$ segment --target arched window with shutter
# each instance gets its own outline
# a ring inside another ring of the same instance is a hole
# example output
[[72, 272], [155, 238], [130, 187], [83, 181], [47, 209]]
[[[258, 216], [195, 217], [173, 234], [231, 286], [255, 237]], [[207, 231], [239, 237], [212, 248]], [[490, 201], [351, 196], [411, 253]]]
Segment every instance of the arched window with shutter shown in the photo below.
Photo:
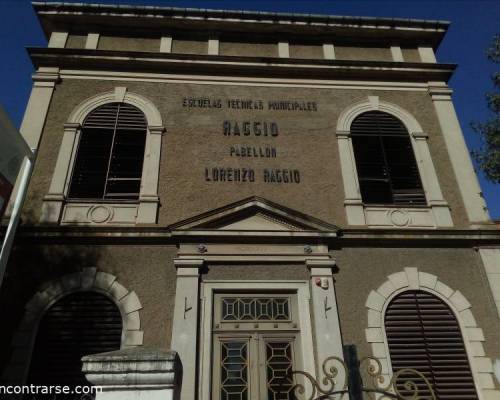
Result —
[[[429, 381], [433, 388], [437, 399], [444, 400], [473, 400], [478, 399], [474, 382], [459, 324], [452, 310], [438, 297], [430, 293], [420, 290], [413, 290], [404, 292], [394, 297], [387, 307], [384, 321], [392, 368], [393, 372], [407, 368], [414, 369], [424, 374]], [[403, 384], [408, 375], [401, 375], [401, 379], [396, 382], [401, 393], [405, 394]], [[416, 379], [412, 374], [411, 379], [419, 384], [422, 391], [425, 386], [422, 379]], [[424, 398], [430, 394], [424, 391], [420, 395]]]
[[147, 123], [146, 118], [142, 111], [130, 104], [114, 102], [103, 105], [92, 111], [85, 119], [82, 125], [80, 139], [72, 174], [68, 197], [74, 199], [131, 200], [139, 199], [147, 130]]
[[81, 358], [86, 355], [112, 351], [120, 349], [122, 333], [122, 321], [121, 314], [114, 302], [104, 295], [93, 291], [84, 291], [67, 295], [52, 305], [44, 315], [39, 325], [32, 356], [28, 379], [28, 384], [43, 385], [66, 385], [70, 386], [83, 385], [89, 385], [82, 371], [82, 365]]
[[409, 134], [404, 124], [397, 118], [388, 113], [377, 111], [370, 111], [361, 114], [354, 119], [350, 129], [362, 200], [366, 204], [380, 204], [405, 206], [426, 205], [426, 200]]

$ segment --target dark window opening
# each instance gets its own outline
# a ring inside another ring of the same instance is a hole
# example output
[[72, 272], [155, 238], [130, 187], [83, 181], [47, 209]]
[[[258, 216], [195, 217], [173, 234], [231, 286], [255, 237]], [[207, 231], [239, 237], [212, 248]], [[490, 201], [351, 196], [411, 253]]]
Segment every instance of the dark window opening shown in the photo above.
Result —
[[[119, 350], [121, 345], [122, 327], [122, 320], [120, 312], [115, 304], [104, 295], [90, 291], [70, 294], [55, 303], [45, 314], [40, 323], [34, 347], [28, 380], [28, 384], [41, 385], [67, 385], [71, 387], [90, 385], [82, 371], [82, 365], [81, 358], [86, 355]], [[73, 397], [60, 395], [57, 399], [69, 399]], [[40, 398], [53, 399], [52, 395]]]
[[83, 123], [69, 191], [69, 198], [114, 200], [137, 200], [139, 196], [147, 128], [147, 124], [144, 114], [134, 106], [123, 103], [110, 103], [99, 107], [89, 114]]
[[360, 114], [353, 122], [351, 126], [351, 134], [362, 199], [365, 204], [391, 204], [403, 206], [426, 205], [425, 195], [420, 178], [417, 164], [408, 132], [400, 120], [386, 113], [375, 111]]
[[[437, 399], [445, 400], [450, 399], [476, 400], [478, 399], [461, 332], [459, 325], [454, 314], [444, 302], [432, 294], [421, 291], [406, 291], [394, 298], [388, 306], [385, 316], [385, 326], [393, 371], [409, 368], [414, 369], [422, 373], [430, 383]], [[410, 397], [414, 394], [404, 388], [405, 381], [410, 380], [414, 381], [420, 389], [419, 398], [426, 399], [431, 397], [422, 378], [418, 378], [413, 374], [402, 373], [396, 383], [398, 388], [404, 396]]]

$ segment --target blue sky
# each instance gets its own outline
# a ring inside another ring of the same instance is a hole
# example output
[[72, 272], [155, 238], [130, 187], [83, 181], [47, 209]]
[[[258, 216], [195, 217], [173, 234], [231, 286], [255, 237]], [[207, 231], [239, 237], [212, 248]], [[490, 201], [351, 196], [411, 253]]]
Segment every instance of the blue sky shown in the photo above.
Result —
[[[449, 85], [454, 89], [454, 103], [470, 150], [479, 144], [477, 136], [470, 127], [470, 122], [484, 120], [489, 116], [484, 97], [485, 92], [494, 88], [489, 76], [496, 70], [500, 70], [500, 66], [487, 61], [485, 51], [495, 33], [500, 33], [500, 0], [408, 0], [390, 1], [368, 0], [256, 0], [250, 1], [218, 0], [80, 0], [76, 2], [128, 4], [225, 9], [237, 9], [328, 14], [449, 20], [452, 24], [437, 54], [438, 61], [456, 63], [460, 66]], [[0, 102], [11, 116], [14, 122], [19, 126], [30, 91], [32, 67], [24, 46], [45, 46], [46, 42], [30, 4], [29, 0], [0, 0], [0, 52], [1, 56], [0, 69]], [[487, 182], [480, 173], [480, 181], [492, 218], [500, 219], [500, 186]]]

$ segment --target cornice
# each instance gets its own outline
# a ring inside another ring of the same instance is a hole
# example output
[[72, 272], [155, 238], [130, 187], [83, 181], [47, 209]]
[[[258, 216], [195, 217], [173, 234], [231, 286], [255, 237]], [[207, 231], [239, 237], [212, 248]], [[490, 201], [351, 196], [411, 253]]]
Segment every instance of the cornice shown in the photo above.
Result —
[[195, 55], [149, 52], [111, 51], [98, 50], [30, 47], [28, 51], [35, 67], [47, 67], [70, 68], [111, 71], [109, 70], [172, 73], [184, 73], [228, 76], [290, 77], [324, 79], [357, 79], [418, 82], [440, 81], [447, 82], [451, 77], [456, 67], [456, 64], [414, 63], [379, 61], [324, 60], [286, 58]]
[[33, 6], [47, 36], [51, 31], [66, 28], [73, 32], [82, 26], [117, 32], [141, 29], [145, 32], [164, 31], [168, 29], [181, 29], [185, 31], [239, 32], [273, 34], [324, 35], [338, 34], [337, 38], [342, 40], [356, 35], [358, 44], [361, 37], [369, 41], [392, 40], [410, 40], [427, 43], [437, 49], [450, 23], [446, 21], [394, 18], [365, 17], [254, 11], [232, 10], [218, 10], [187, 8], [148, 6], [136, 6], [101, 4], [52, 2], [33, 2]]
[[181, 243], [300, 243], [311, 242], [328, 244], [331, 248], [354, 247], [378, 247], [391, 245], [402, 247], [465, 247], [472, 248], [481, 246], [500, 246], [500, 229], [495, 229], [489, 226], [484, 229], [390, 229], [346, 228], [334, 233], [305, 231], [292, 235], [284, 233], [273, 235], [268, 232], [244, 231], [230, 231], [222, 232], [215, 230], [198, 230], [172, 231], [165, 227], [154, 226], [134, 227], [100, 227], [78, 226], [22, 226], [18, 228], [17, 237], [18, 243], [40, 244], [61, 243], [81, 244], [96, 243], [103, 244], [126, 243], [141, 245], [177, 245]]

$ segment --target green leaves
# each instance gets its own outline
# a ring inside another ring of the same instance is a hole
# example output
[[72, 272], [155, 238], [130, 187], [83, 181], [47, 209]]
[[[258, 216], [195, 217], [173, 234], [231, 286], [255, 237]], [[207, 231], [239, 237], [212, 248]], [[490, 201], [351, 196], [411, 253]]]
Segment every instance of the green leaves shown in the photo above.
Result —
[[[486, 94], [487, 105], [493, 114], [491, 118], [483, 123], [472, 123], [471, 125], [475, 132], [480, 135], [481, 143], [481, 147], [471, 152], [471, 154], [485, 174], [486, 178], [494, 183], [500, 183], [500, 90], [500, 72], [495, 72], [492, 77], [492, 80], [496, 90]], [[486, 53], [489, 60], [496, 63], [500, 63], [500, 34], [496, 34]]]

